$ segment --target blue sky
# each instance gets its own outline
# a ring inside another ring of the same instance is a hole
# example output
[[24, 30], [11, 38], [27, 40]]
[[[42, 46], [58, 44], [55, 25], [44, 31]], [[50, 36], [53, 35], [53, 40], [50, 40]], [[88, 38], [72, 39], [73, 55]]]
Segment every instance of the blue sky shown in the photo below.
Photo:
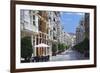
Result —
[[64, 30], [65, 32], [74, 33], [76, 32], [76, 28], [79, 24], [79, 22], [83, 16], [84, 13], [74, 12], [61, 12], [61, 23], [64, 28]]

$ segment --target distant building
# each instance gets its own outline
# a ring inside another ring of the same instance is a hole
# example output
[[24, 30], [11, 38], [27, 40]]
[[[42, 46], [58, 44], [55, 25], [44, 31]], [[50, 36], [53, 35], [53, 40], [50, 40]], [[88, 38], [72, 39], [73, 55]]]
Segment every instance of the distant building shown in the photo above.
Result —
[[77, 44], [83, 41], [85, 37], [84, 33], [85, 33], [84, 21], [83, 18], [80, 22], [79, 26], [76, 28], [76, 44]]
[[76, 44], [77, 44], [83, 41], [86, 37], [89, 38], [89, 13], [85, 13], [84, 16], [80, 22], [80, 23], [76, 29]]
[[74, 33], [67, 33], [69, 34], [71, 39], [70, 38], [71, 44], [71, 46], [74, 46], [76, 43], [76, 34]]
[[64, 30], [63, 32], [64, 27], [62, 25], [61, 27], [60, 34], [61, 32], [60, 39], [60, 43], [64, 43]]
[[[61, 38], [60, 40], [60, 33], [61, 35], [60, 30], [61, 27], [59, 26], [61, 25], [60, 20], [60, 12], [54, 11], [48, 11], [48, 15], [49, 13], [48, 17], [49, 29], [49, 31], [48, 32], [51, 40], [50, 40], [52, 44], [55, 44], [58, 48], [58, 44], [57, 46], [58, 42], [60, 42]], [[52, 45], [51, 44], [51, 46], [52, 46]]]
[[89, 20], [90, 22], [89, 17], [89, 13], [85, 13], [84, 21], [85, 31], [85, 35], [88, 39], [89, 37], [89, 28], [90, 30], [89, 25], [90, 24]]
[[75, 42], [75, 35], [72, 35], [66, 32], [62, 31], [61, 38], [61, 42], [59, 43], [62, 43], [66, 45], [67, 46], [72, 46], [72, 43], [74, 46]]

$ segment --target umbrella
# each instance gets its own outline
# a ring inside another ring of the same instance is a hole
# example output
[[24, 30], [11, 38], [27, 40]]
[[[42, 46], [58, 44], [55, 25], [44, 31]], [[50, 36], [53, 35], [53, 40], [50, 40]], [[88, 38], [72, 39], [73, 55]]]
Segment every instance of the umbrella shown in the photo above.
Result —
[[42, 44], [35, 45], [35, 47], [51, 47], [46, 44], [42, 43], [40, 43]]

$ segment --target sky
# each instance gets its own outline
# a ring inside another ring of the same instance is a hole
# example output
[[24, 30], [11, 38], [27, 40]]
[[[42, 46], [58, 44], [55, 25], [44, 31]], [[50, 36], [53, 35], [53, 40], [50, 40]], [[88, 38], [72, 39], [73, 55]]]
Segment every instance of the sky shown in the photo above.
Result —
[[76, 32], [76, 28], [79, 24], [80, 21], [84, 14], [85, 13], [73, 12], [61, 12], [61, 23], [64, 28], [64, 31], [70, 33], [75, 33]]

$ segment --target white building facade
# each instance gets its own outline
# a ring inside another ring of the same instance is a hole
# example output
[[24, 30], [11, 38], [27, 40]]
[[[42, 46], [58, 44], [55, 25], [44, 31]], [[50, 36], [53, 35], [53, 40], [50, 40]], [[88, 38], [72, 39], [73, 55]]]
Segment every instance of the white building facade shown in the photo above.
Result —
[[83, 18], [80, 22], [79, 26], [76, 28], [76, 44], [77, 44], [83, 41], [85, 37], [85, 29], [84, 22]]

